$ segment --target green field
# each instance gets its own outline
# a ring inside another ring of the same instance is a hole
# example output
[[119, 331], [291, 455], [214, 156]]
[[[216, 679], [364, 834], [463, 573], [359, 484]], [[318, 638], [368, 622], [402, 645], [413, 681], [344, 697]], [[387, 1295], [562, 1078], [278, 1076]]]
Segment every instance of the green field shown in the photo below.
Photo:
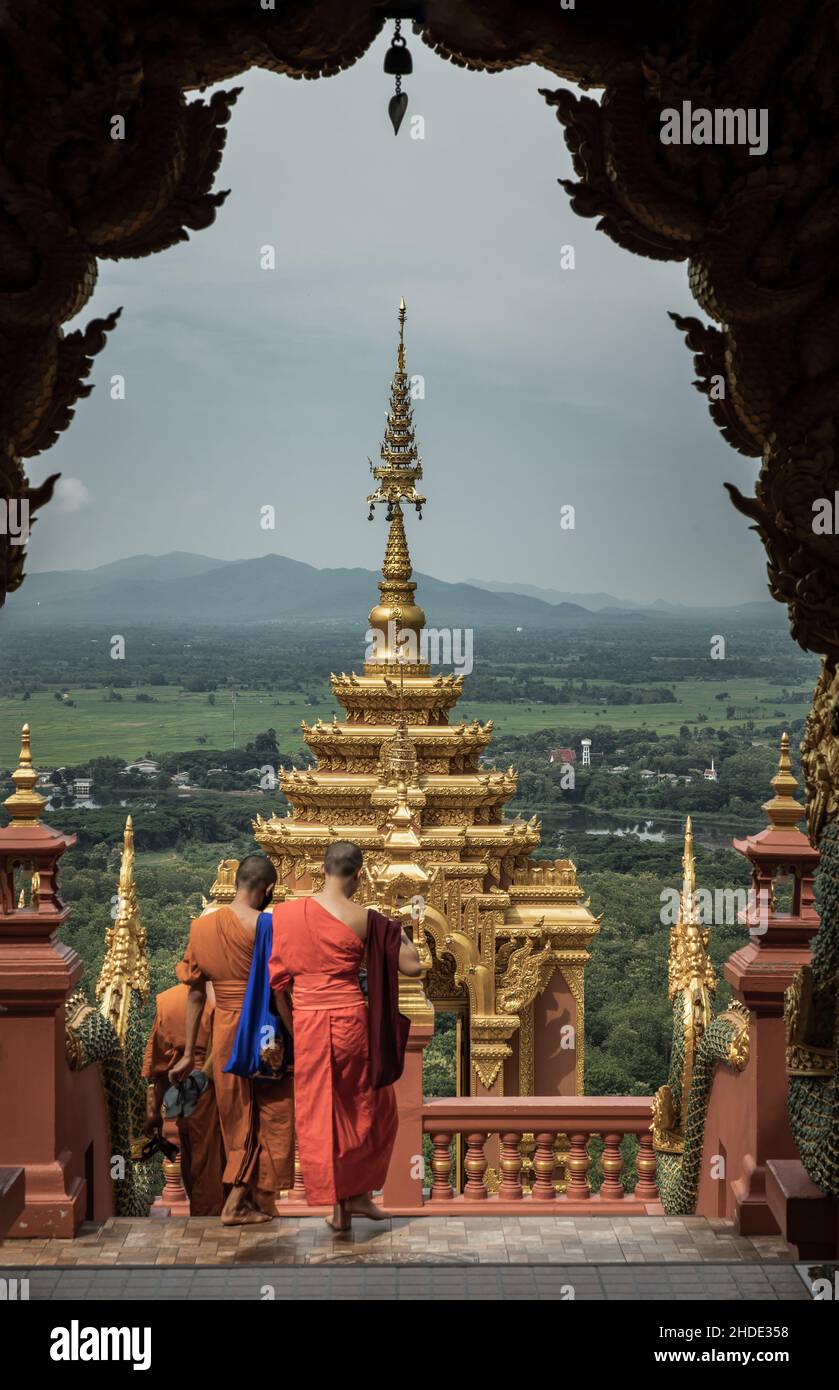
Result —
[[[50, 691], [35, 693], [28, 699], [0, 697], [0, 766], [15, 766], [20, 745], [19, 730], [24, 721], [31, 723], [35, 766], [80, 765], [92, 757], [110, 755], [130, 761], [149, 752], [156, 755], [204, 747], [225, 749], [233, 746], [233, 709], [229, 691], [217, 691], [211, 706], [206, 693], [190, 693], [171, 686], [143, 687], [155, 703], [136, 702], [134, 689], [124, 692], [122, 701], [109, 701], [103, 689], [69, 689], [75, 708], [59, 702]], [[757, 728], [805, 717], [808, 703], [775, 700], [771, 686], [760, 678], [723, 681], [685, 681], [676, 686], [677, 703], [646, 705], [476, 703], [463, 700], [454, 712], [455, 718], [493, 720], [499, 733], [517, 735], [554, 727], [559, 740], [564, 729], [647, 729], [670, 734], [704, 714], [712, 727], [742, 728], [742, 720], [729, 721], [725, 716], [728, 705], [749, 713]], [[281, 751], [293, 755], [301, 746], [300, 721], [313, 722], [318, 715], [329, 720], [337, 707], [324, 683], [313, 706], [301, 692], [242, 691], [236, 701], [237, 747], [271, 726], [276, 730]], [[714, 699], [721, 692], [728, 694], [725, 700]]]
[[[233, 744], [233, 709], [229, 691], [215, 692], [215, 705], [209, 705], [207, 693], [187, 693], [174, 687], [142, 687], [156, 703], [137, 703], [134, 698], [137, 691], [124, 692], [122, 701], [109, 701], [101, 688], [91, 690], [68, 688], [75, 707], [57, 701], [52, 693], [34, 692], [29, 699], [0, 698], [0, 766], [15, 766], [20, 745], [19, 730], [24, 721], [31, 725], [34, 760], [37, 766], [80, 765], [92, 757], [111, 755], [130, 761], [149, 753], [156, 755], [200, 748], [231, 748]], [[325, 691], [319, 708], [307, 704], [301, 692], [242, 691], [236, 700], [236, 744], [238, 748], [269, 727], [276, 730], [281, 749], [290, 753], [301, 747], [300, 720], [313, 722], [319, 713], [330, 718], [335, 705]]]
[[[547, 728], [579, 730], [583, 728], [648, 729], [667, 734], [677, 733], [682, 724], [694, 724], [702, 713], [714, 728], [742, 728], [743, 718], [729, 720], [726, 716], [727, 707], [732, 704], [740, 713], [747, 709], [757, 728], [779, 723], [779, 717], [789, 720], [804, 718], [809, 708], [809, 701], [785, 701], [774, 697], [772, 685], [759, 678], [723, 681], [686, 681], [676, 684], [676, 703], [627, 705], [583, 704], [540, 704], [472, 703], [465, 699], [458, 704], [458, 712], [466, 719], [493, 720], [499, 732], [521, 735]], [[729, 698], [720, 701], [715, 698], [718, 693], [726, 693]], [[601, 685], [609, 685], [610, 681], [597, 681]]]

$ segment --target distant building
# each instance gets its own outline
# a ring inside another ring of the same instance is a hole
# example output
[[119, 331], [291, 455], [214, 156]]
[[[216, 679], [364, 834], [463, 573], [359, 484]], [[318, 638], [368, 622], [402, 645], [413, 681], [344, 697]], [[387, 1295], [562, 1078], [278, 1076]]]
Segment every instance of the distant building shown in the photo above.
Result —
[[550, 763], [574, 764], [576, 761], [576, 754], [574, 750], [570, 748], [555, 748], [550, 750], [549, 759]]
[[652, 779], [655, 775], [654, 771], [649, 769], [641, 769], [639, 773], [640, 778], [644, 780], [648, 780]]
[[590, 766], [591, 760], [591, 739], [586, 737], [581, 739], [582, 759], [582, 767]]
[[624, 774], [630, 771], [628, 765], [620, 765], [608, 769], [611, 775]]
[[714, 760], [712, 756], [710, 768], [705, 769], [703, 775], [705, 780], [712, 781], [718, 780], [718, 775], [714, 765]]
[[136, 762], [126, 765], [125, 772], [131, 772], [135, 771], [148, 776], [156, 775], [159, 771], [159, 763], [151, 759], [143, 757], [137, 760]]
[[93, 781], [91, 777], [74, 778], [73, 785], [73, 793], [75, 801], [89, 801], [92, 796]]
[[184, 772], [179, 772], [171, 777], [172, 783], [179, 787], [188, 787], [190, 784], [190, 777], [188, 773]]

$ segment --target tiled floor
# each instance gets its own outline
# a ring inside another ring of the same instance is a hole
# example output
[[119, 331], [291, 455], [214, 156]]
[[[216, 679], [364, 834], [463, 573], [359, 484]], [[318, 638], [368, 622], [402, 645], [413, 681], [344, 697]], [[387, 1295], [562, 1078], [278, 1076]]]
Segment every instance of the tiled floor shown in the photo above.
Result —
[[696, 1217], [632, 1217], [472, 1216], [468, 1217], [395, 1217], [383, 1222], [355, 1221], [350, 1235], [334, 1235], [319, 1216], [278, 1218], [269, 1227], [225, 1229], [217, 1218], [112, 1219], [100, 1226], [84, 1226], [74, 1240], [17, 1240], [0, 1242], [0, 1267], [15, 1268], [138, 1266], [221, 1266], [380, 1265], [407, 1266], [434, 1265], [696, 1265], [790, 1263], [795, 1255], [779, 1236], [739, 1237], [730, 1222]]
[[740, 1262], [732, 1264], [652, 1265], [526, 1265], [492, 1264], [445, 1266], [378, 1264], [276, 1267], [272, 1265], [218, 1268], [166, 1268], [116, 1266], [111, 1269], [36, 1269], [22, 1272], [29, 1279], [25, 1291], [19, 1285], [13, 1297], [33, 1300], [102, 1301], [170, 1301], [367, 1300], [465, 1300], [616, 1301], [637, 1300], [670, 1304], [676, 1301], [809, 1301], [808, 1289], [793, 1264]]

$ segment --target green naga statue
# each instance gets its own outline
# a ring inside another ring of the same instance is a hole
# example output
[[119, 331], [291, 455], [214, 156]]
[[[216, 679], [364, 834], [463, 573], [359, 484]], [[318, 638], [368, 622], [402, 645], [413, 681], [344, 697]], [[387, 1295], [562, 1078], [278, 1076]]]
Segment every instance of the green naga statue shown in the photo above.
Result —
[[68, 1065], [76, 1071], [97, 1062], [101, 1068], [110, 1124], [112, 1171], [116, 1215], [147, 1216], [153, 1197], [158, 1164], [138, 1161], [145, 1138], [146, 1087], [142, 1077], [144, 1042], [139, 1011], [150, 990], [145, 928], [141, 925], [134, 876], [134, 840], [131, 816], [126, 822], [113, 924], [106, 932], [106, 952], [96, 988], [97, 1007], [90, 1003], [82, 989], [77, 989], [67, 1002], [65, 1036]]
[[660, 1199], [668, 1215], [687, 1215], [695, 1211], [706, 1118], [715, 1068], [721, 1061], [742, 1070], [748, 1059], [748, 1010], [738, 1002], [714, 1019], [712, 1015], [712, 997], [716, 990], [716, 978], [708, 952], [709, 930], [701, 923], [696, 891], [692, 825], [688, 817], [685, 830], [682, 888], [677, 922], [671, 927], [668, 969], [668, 995], [673, 1008], [672, 1050], [668, 1082], [657, 1091], [653, 1105], [652, 1134], [656, 1153]]
[[816, 688], [801, 747], [801, 760], [807, 783], [808, 830], [811, 842], [819, 848], [820, 858], [814, 896], [821, 923], [812, 941], [811, 964], [801, 969], [786, 993], [785, 1017], [787, 1038], [786, 1061], [790, 1126], [802, 1163], [812, 1181], [827, 1195], [839, 1196], [839, 996], [839, 673], [832, 673], [826, 662]]

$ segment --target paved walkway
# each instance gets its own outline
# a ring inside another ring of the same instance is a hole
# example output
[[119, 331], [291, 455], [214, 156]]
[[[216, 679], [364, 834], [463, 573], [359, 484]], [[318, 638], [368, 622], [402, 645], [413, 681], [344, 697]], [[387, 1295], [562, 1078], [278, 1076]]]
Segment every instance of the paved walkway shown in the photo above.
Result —
[[791, 1263], [795, 1254], [779, 1236], [740, 1237], [731, 1222], [697, 1217], [652, 1217], [472, 1216], [468, 1217], [394, 1217], [382, 1223], [354, 1220], [351, 1235], [334, 1235], [319, 1216], [279, 1218], [268, 1227], [224, 1228], [218, 1218], [114, 1218], [101, 1225], [85, 1225], [74, 1240], [17, 1240], [0, 1242], [0, 1268], [140, 1266], [360, 1266], [667, 1265], [696, 1265]]
[[782, 1262], [675, 1265], [516, 1265], [504, 1264], [409, 1266], [404, 1264], [345, 1266], [335, 1264], [279, 1268], [275, 1265], [217, 1268], [165, 1268], [119, 1266], [112, 1269], [41, 1268], [0, 1272], [29, 1279], [24, 1291], [20, 1284], [7, 1296], [35, 1300], [99, 1301], [135, 1300], [165, 1303], [175, 1300], [251, 1301], [286, 1300], [505, 1300], [595, 1301], [638, 1300], [668, 1303], [675, 1301], [809, 1301], [809, 1292], [796, 1267]]

